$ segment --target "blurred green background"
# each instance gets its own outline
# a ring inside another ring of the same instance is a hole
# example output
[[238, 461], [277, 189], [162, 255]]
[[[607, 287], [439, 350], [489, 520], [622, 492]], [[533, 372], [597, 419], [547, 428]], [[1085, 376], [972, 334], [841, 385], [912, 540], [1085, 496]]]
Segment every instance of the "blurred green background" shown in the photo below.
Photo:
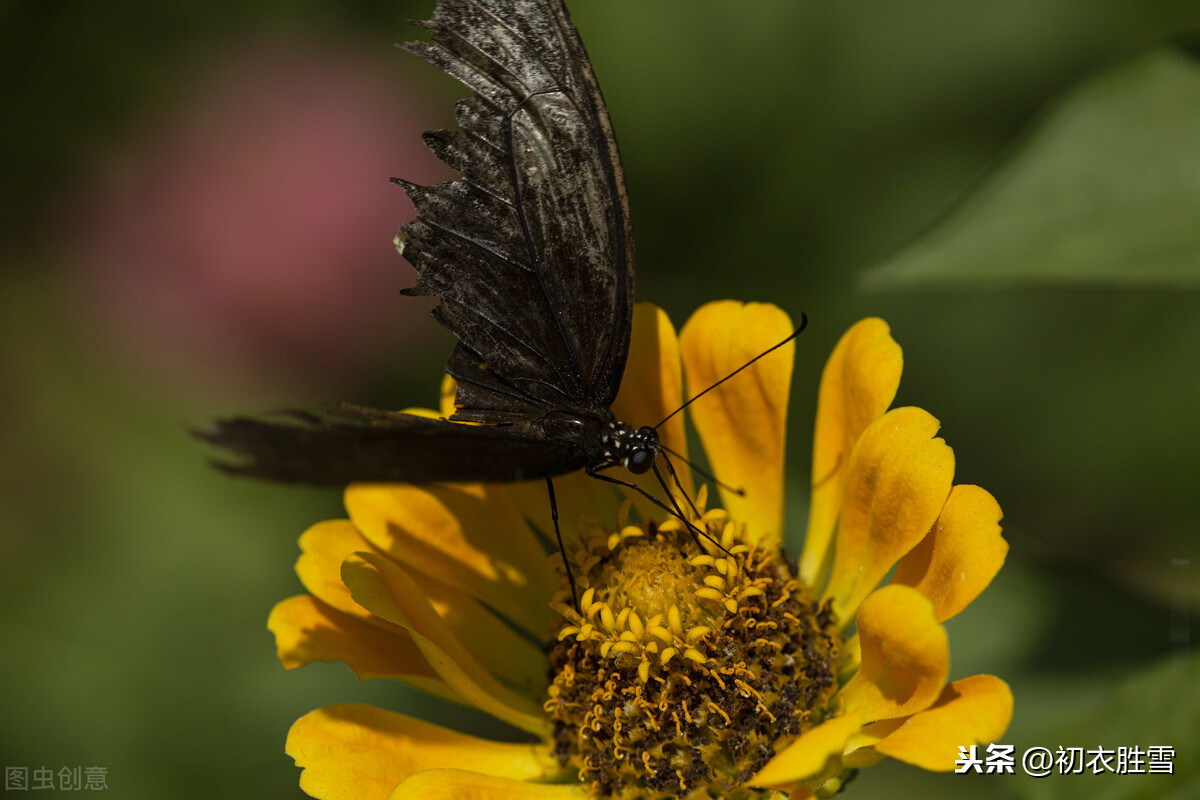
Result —
[[[789, 436], [791, 549], [801, 540], [814, 399], [822, 361], [848, 324], [870, 314], [887, 318], [907, 360], [898, 402], [930, 409], [957, 455], [958, 481], [986, 486], [1003, 505], [1010, 558], [992, 588], [951, 626], [953, 677], [995, 672], [1014, 687], [1017, 715], [1004, 741], [1017, 746], [1175, 746], [1175, 776], [1035, 779], [933, 775], [892, 763], [863, 772], [848, 796], [1200, 798], [1200, 700], [1193, 657], [1197, 607], [1196, 452], [1200, 442], [1200, 59], [1195, 55], [1200, 5], [1191, 0], [1014, 0], [1008, 3], [580, 0], [570, 6], [605, 92], [624, 158], [638, 242], [638, 298], [662, 304], [678, 323], [707, 299], [769, 300], [812, 320], [798, 347]], [[184, 428], [228, 412], [346, 399], [392, 407], [433, 404], [451, 339], [426, 319], [428, 305], [396, 296], [413, 278], [390, 244], [411, 209], [390, 175], [430, 182], [448, 174], [419, 144], [419, 131], [449, 125], [457, 84], [394, 48], [433, 7], [425, 2], [82, 3], [11, 0], [0, 5], [0, 77], [8, 122], [0, 130], [0, 446], [0, 692], [0, 759], [6, 767], [105, 766], [112, 797], [298, 797], [297, 772], [282, 747], [289, 723], [316, 706], [353, 699], [433, 715], [488, 734], [500, 726], [380, 680], [361, 684], [340, 664], [283, 672], [264, 624], [271, 605], [300, 588], [291, 570], [298, 536], [310, 523], [341, 515], [339, 494], [234, 481], [212, 471]]]

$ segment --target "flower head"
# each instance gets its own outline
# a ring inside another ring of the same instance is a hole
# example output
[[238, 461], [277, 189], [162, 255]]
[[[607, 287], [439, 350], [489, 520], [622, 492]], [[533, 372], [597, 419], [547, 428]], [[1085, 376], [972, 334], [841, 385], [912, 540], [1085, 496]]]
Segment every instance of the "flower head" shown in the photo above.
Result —
[[[576, 475], [554, 480], [568, 552], [580, 596], [576, 607], [556, 555], [549, 559], [533, 530], [552, 531], [544, 485], [458, 486], [353, 485], [345, 494], [350, 519], [319, 524], [304, 534], [297, 570], [309, 593], [280, 602], [270, 617], [282, 662], [290, 668], [315, 660], [343, 660], [362, 677], [393, 676], [438, 695], [476, 706], [534, 737], [530, 745], [488, 741], [376, 708], [348, 704], [315, 710], [293, 725], [287, 749], [304, 768], [300, 785], [315, 797], [731, 797], [803, 797], [835, 793], [855, 770], [889, 756], [932, 770], [951, 770], [959, 747], [999, 738], [1011, 717], [1012, 697], [1003, 681], [985, 674], [948, 683], [948, 642], [941, 623], [969, 604], [996, 574], [1006, 554], [996, 501], [978, 486], [952, 486], [953, 452], [935, 435], [938, 421], [917, 407], [888, 410], [899, 382], [902, 358], [883, 321], [868, 318], [854, 326], [839, 343], [822, 375], [815, 442], [809, 532], [798, 563], [782, 551], [784, 428], [792, 359], [789, 345], [688, 408], [714, 473], [722, 507], [707, 509], [708, 485], [696, 489], [686, 464], [676, 462], [676, 499], [690, 521], [667, 517], [635, 491], [619, 499], [608, 485]], [[772, 306], [720, 302], [699, 309], [678, 337], [663, 311], [639, 305], [625, 379], [613, 413], [634, 425], [652, 424], [680, 405], [685, 383], [691, 396], [791, 332], [788, 317]], [[682, 419], [675, 417], [658, 431], [671, 452], [687, 455]]]

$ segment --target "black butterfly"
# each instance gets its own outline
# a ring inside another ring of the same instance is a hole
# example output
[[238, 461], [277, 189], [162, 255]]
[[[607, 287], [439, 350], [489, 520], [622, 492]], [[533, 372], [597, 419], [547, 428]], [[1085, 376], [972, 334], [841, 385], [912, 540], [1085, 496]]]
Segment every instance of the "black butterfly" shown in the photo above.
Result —
[[233, 473], [308, 484], [341, 485], [356, 481], [437, 482], [498, 482], [545, 478], [554, 511], [553, 477], [578, 470], [644, 492], [635, 485], [600, 473], [621, 465], [638, 475], [653, 469], [673, 507], [646, 495], [669, 512], [684, 517], [655, 464], [662, 447], [654, 427], [635, 429], [615, 419], [610, 409], [621, 383], [630, 342], [634, 279], [629, 207], [618, 151], [605, 105], [581, 41], [561, 0], [439, 0], [432, 19], [415, 24], [428, 30], [433, 43], [409, 42], [403, 47], [464, 83], [474, 94], [456, 105], [457, 130], [428, 132], [423, 139], [436, 155], [460, 174], [460, 179], [425, 187], [397, 180], [417, 207], [418, 217], [401, 228], [396, 246], [418, 271], [418, 282], [404, 294], [437, 296], [434, 317], [459, 338], [445, 369], [457, 381], [456, 412], [446, 421], [344, 404], [323, 413], [291, 412], [284, 420], [240, 417], [219, 421], [200, 436], [248, 461], [218, 466]]
[[560, 0], [439, 0], [432, 20], [414, 23], [430, 31], [432, 43], [408, 42], [404, 48], [449, 73], [475, 92], [457, 105], [458, 130], [427, 132], [423, 139], [438, 157], [460, 173], [461, 179], [426, 187], [396, 179], [416, 205], [418, 217], [401, 228], [396, 246], [418, 271], [418, 282], [404, 294], [438, 296], [434, 317], [459, 338], [445, 369], [457, 381], [456, 411], [448, 422], [344, 404], [321, 416], [299, 412], [284, 422], [240, 417], [217, 422], [204, 438], [250, 461], [221, 467], [235, 473], [295, 482], [335, 486], [354, 481], [518, 481], [620, 463], [639, 473], [649, 470], [660, 448], [654, 429], [632, 430], [608, 411], [620, 387], [630, 340], [633, 297], [633, 245], [623, 173], [605, 106], [580, 39]]

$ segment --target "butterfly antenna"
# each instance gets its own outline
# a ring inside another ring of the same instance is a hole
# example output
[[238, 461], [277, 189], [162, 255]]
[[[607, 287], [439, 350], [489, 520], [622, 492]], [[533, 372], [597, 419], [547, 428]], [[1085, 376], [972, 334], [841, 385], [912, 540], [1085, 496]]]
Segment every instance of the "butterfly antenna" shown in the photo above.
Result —
[[770, 353], [796, 338], [807, 327], [807, 315], [801, 312], [801, 324], [790, 335], [748, 361], [727, 375], [686, 401], [678, 408], [654, 426], [655, 430], [698, 399], [727, 381]]

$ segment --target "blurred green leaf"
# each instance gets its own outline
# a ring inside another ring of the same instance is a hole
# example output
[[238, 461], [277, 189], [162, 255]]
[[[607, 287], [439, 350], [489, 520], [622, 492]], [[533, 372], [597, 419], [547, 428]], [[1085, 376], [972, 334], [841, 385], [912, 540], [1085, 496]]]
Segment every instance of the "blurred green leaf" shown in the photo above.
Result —
[[1134, 286], [1200, 286], [1200, 62], [1176, 51], [1158, 51], [1094, 78], [1053, 106], [1022, 146], [982, 187], [929, 233], [865, 276], [864, 285], [875, 290], [922, 284], [976, 284], [999, 285], [1075, 284]]
[[1115, 774], [1110, 771], [1096, 776], [1088, 769], [1082, 774], [1054, 775], [1044, 778], [1019, 778], [1018, 791], [1022, 797], [1040, 800], [1086, 797], [1096, 800], [1173, 800], [1200, 796], [1200, 696], [1196, 681], [1196, 669], [1200, 662], [1195, 653], [1181, 652], [1133, 676], [1115, 689], [1110, 685], [1104, 685], [1087, 712], [1073, 717], [1069, 723], [1044, 731], [1047, 738], [1029, 744], [1047, 747], [1052, 751], [1059, 745], [1093, 750], [1101, 746], [1108, 750], [1126, 747], [1168, 746], [1174, 748], [1171, 774]]

